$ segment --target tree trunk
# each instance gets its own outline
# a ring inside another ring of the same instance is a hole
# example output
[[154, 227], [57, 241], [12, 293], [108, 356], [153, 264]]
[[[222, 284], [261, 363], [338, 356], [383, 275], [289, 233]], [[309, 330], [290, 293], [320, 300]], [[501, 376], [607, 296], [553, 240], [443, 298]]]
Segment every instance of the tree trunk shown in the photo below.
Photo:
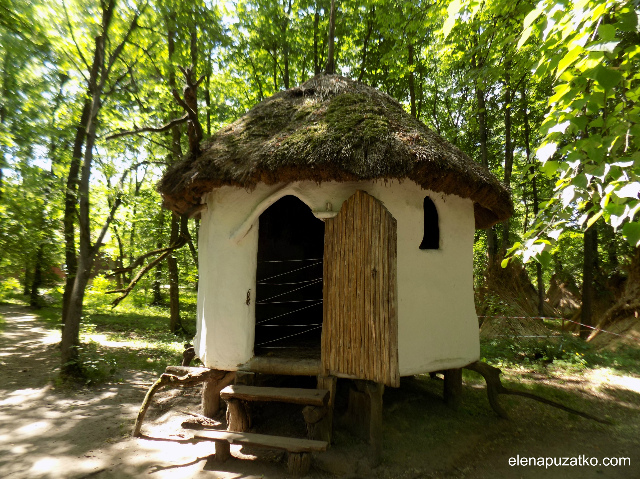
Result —
[[329, 25], [328, 46], [328, 54], [326, 70], [326, 74], [335, 74], [334, 44], [335, 28], [335, 0], [331, 0], [331, 5]]
[[[179, 274], [176, 256], [173, 250], [167, 259], [169, 278], [170, 315], [170, 331], [173, 333], [177, 333], [181, 328], [181, 323], [179, 301]], [[179, 217], [173, 213], [171, 220], [171, 229], [170, 244], [174, 244], [178, 239], [180, 226]]]
[[593, 326], [593, 302], [595, 290], [594, 283], [597, 265], [597, 223], [595, 223], [584, 232], [583, 280], [582, 295], [582, 301], [580, 337], [586, 340], [593, 330], [587, 326]]
[[[505, 129], [505, 155], [504, 178], [504, 183], [507, 188], [510, 188], [510, 184], [513, 165], [513, 147], [511, 139], [511, 129], [512, 125], [511, 110], [512, 96], [509, 71], [511, 67], [511, 62], [507, 61], [505, 65], [506, 72], [505, 75], [504, 121]], [[501, 251], [501, 255], [504, 256], [510, 243], [510, 221], [508, 219], [502, 223], [503, 230], [502, 234]]]
[[416, 102], [415, 89], [413, 68], [414, 62], [414, 46], [412, 42], [408, 47], [408, 55], [409, 75], [408, 82], [409, 86], [410, 102], [410, 108], [411, 116], [415, 118], [417, 117], [416, 106]]
[[[531, 165], [530, 127], [528, 112], [528, 100], [526, 83], [523, 83], [521, 94], [524, 128], [524, 134], [526, 158], [527, 165]], [[538, 314], [542, 317], [544, 314], [544, 305], [545, 289], [542, 272], [542, 266], [538, 261], [536, 264], [536, 278], [538, 298]], [[537, 186], [537, 175], [534, 169], [533, 171], [532, 188], [534, 219], [539, 214], [539, 202]]]
[[[76, 133], [73, 146], [71, 162], [67, 178], [65, 194], [65, 204], [63, 222], [64, 227], [65, 249], [65, 265], [66, 272], [64, 293], [63, 294], [62, 323], [66, 323], [69, 301], [75, 279], [77, 268], [77, 255], [75, 239], [76, 212], [77, 202], [77, 189], [80, 166], [83, 154], [83, 148], [86, 136], [86, 129], [89, 118], [91, 103], [88, 97], [83, 104], [80, 122], [76, 128]], [[94, 58], [94, 66], [98, 60], [97, 55]], [[89, 80], [95, 83], [96, 79], [92, 78]]]
[[365, 73], [366, 65], [367, 58], [368, 46], [373, 29], [373, 22], [375, 14], [375, 7], [373, 4], [370, 8], [369, 15], [368, 29], [363, 42], [362, 56], [361, 61], [360, 72], [358, 77], [358, 81], [362, 81]]
[[[169, 283], [170, 317], [169, 330], [175, 334], [181, 327], [179, 305], [179, 274], [177, 262], [173, 250], [167, 258], [167, 264]], [[182, 157], [181, 146], [181, 134], [180, 127], [177, 125], [172, 128], [171, 164], [176, 162]], [[170, 237], [169, 244], [173, 244], [177, 241], [179, 234], [179, 217], [173, 213], [171, 217]], [[175, 49], [175, 39], [176, 33], [172, 28], [170, 23], [167, 34], [167, 45], [169, 58], [173, 57]], [[172, 90], [176, 89], [176, 81], [174, 68], [170, 68], [169, 77], [169, 88]], [[176, 17], [173, 11], [171, 19]], [[191, 55], [195, 55], [192, 49]]]
[[314, 74], [317, 75], [321, 72], [321, 68], [318, 53], [318, 46], [319, 24], [319, 8], [316, 2], [314, 16], [314, 37], [313, 41], [314, 55]]
[[[101, 106], [101, 96], [105, 78], [105, 51], [106, 39], [115, 8], [115, 0], [110, 0], [103, 4], [102, 19], [102, 35], [97, 36], [95, 40], [95, 54], [88, 86], [88, 92], [91, 99], [90, 111], [86, 131], [86, 143], [78, 186], [79, 206], [79, 227], [80, 237], [77, 269], [68, 303], [62, 334], [61, 349], [61, 370], [64, 375], [75, 375], [81, 372], [81, 367], [79, 361], [79, 332], [82, 315], [84, 294], [87, 286], [95, 255], [100, 245], [101, 237], [93, 249], [91, 244], [90, 227], [90, 205], [89, 201], [90, 179], [98, 116]], [[102, 238], [106, 232], [103, 228]]]
[[[153, 294], [152, 305], [161, 305], [162, 303], [161, 285], [162, 281], [162, 261], [156, 267], [154, 280], [153, 284], [152, 289]], [[160, 249], [162, 248], [162, 243], [160, 240], [157, 244], [157, 248]]]
[[[488, 133], [486, 107], [485, 91], [482, 84], [482, 80], [478, 78], [479, 74], [479, 67], [476, 58], [475, 53], [472, 57], [472, 68], [477, 71], [477, 75], [475, 79], [475, 91], [477, 102], [479, 138], [480, 142], [481, 164], [487, 168], [489, 167], [488, 160]], [[489, 265], [494, 262], [497, 251], [497, 239], [494, 227], [487, 229], [487, 252]]]
[[41, 239], [36, 255], [36, 258], [33, 279], [31, 286], [30, 295], [30, 306], [36, 308], [41, 306], [40, 302], [39, 289], [42, 285], [42, 269], [44, 257], [44, 244]]

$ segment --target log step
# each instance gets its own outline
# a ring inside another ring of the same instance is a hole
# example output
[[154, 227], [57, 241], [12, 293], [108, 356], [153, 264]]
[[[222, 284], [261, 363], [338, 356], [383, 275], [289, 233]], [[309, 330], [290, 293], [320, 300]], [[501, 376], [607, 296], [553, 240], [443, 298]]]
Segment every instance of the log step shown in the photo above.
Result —
[[230, 385], [223, 389], [219, 395], [224, 399], [236, 399], [246, 401], [263, 401], [280, 402], [316, 406], [327, 406], [330, 394], [329, 390], [317, 389], [289, 388], [264, 387], [237, 385]]
[[242, 432], [218, 431], [203, 431], [197, 433], [194, 437], [198, 439], [217, 441], [224, 441], [230, 444], [238, 444], [269, 448], [285, 450], [291, 453], [302, 453], [307, 452], [326, 451], [329, 442], [297, 438], [284, 437]]

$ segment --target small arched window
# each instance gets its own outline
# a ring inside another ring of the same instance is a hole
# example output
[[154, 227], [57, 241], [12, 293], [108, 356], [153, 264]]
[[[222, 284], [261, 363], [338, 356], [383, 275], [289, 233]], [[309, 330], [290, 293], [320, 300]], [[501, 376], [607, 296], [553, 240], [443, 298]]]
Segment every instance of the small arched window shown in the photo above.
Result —
[[419, 247], [421, 249], [439, 249], [440, 237], [439, 230], [438, 213], [435, 204], [427, 195], [424, 199], [423, 207], [424, 213], [424, 234], [423, 239]]

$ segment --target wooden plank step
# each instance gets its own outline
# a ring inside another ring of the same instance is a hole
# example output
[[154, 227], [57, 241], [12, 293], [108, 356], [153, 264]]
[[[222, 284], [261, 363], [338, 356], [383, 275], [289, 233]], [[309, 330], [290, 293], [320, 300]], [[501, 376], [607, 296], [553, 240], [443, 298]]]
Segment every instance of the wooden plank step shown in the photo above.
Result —
[[286, 450], [291, 453], [299, 453], [319, 451], [325, 451], [328, 446], [328, 442], [298, 438], [284, 437], [242, 432], [218, 431], [213, 430], [198, 432], [194, 437], [200, 439], [216, 441], [225, 441], [231, 444], [239, 444], [276, 449]]
[[330, 394], [329, 390], [319, 389], [287, 388], [264, 387], [237, 385], [229, 385], [221, 391], [220, 396], [225, 399], [237, 399], [247, 401], [264, 401], [281, 402], [317, 406], [327, 406]]

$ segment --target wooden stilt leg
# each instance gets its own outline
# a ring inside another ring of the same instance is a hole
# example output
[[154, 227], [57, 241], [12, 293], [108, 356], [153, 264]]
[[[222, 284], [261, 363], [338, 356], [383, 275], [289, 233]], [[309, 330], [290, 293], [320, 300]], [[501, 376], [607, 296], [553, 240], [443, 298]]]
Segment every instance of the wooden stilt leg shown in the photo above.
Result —
[[250, 427], [250, 418], [247, 412], [246, 406], [242, 401], [235, 399], [227, 399], [227, 417], [228, 431], [239, 432], [246, 432]]
[[215, 454], [214, 459], [218, 462], [225, 462], [231, 456], [230, 451], [230, 444], [226, 441], [223, 440], [219, 441], [215, 441]]
[[314, 424], [308, 424], [309, 439], [323, 440], [331, 443], [332, 434], [333, 416], [335, 393], [337, 381], [337, 378], [332, 376], [318, 376], [317, 388], [322, 389], [329, 390], [330, 394], [329, 401], [326, 407], [326, 413], [319, 421]]
[[288, 470], [291, 475], [295, 477], [300, 477], [304, 476], [308, 473], [310, 469], [311, 459], [311, 454], [302, 452], [304, 453], [288, 453]]
[[459, 368], [455, 369], [444, 370], [444, 400], [447, 405], [456, 410], [460, 405], [462, 393], [462, 369]]
[[204, 383], [202, 391], [202, 399], [203, 415], [212, 418], [218, 413], [220, 404], [220, 391], [234, 380], [235, 372], [228, 372], [220, 378], [213, 378], [206, 381]]
[[371, 447], [371, 464], [374, 468], [380, 464], [382, 457], [382, 409], [384, 385], [372, 382], [366, 382], [366, 392], [369, 398], [370, 406], [369, 431], [369, 440]]

